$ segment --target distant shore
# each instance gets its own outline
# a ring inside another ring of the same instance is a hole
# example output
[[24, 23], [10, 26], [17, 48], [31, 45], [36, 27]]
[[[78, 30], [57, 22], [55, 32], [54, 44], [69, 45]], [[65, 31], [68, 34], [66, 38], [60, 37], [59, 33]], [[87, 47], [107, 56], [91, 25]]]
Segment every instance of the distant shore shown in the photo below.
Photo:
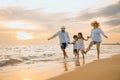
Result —
[[120, 43], [118, 42], [116, 43], [102, 43], [102, 45], [120, 45]]
[[120, 80], [120, 61], [119, 63], [120, 59], [120, 53], [119, 55], [111, 56], [113, 57], [109, 58], [93, 61], [95, 62], [90, 63], [83, 67], [80, 67], [73, 71], [59, 76], [58, 76], [47, 80]]

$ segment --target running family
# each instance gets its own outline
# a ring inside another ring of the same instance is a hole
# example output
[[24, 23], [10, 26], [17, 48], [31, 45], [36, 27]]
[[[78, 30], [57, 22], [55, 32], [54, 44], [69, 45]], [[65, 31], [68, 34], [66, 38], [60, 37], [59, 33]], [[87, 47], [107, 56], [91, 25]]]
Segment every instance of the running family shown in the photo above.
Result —
[[[73, 52], [75, 56], [75, 57], [79, 59], [79, 52], [81, 52], [84, 60], [85, 56], [85, 54], [90, 50], [93, 45], [96, 45], [97, 55], [98, 60], [100, 57], [100, 46], [102, 41], [101, 34], [106, 38], [108, 38], [101, 29], [100, 26], [99, 22], [95, 21], [94, 20], [91, 24], [91, 25], [93, 28], [91, 31], [90, 37], [89, 35], [86, 40], [85, 38], [84, 38], [82, 33], [80, 32], [76, 35], [73, 36], [73, 40], [74, 38], [73, 42], [70, 42], [70, 40], [69, 35], [67, 31], [65, 31], [65, 27], [63, 26], [62, 26], [60, 31], [59, 31], [51, 37], [47, 39], [50, 40], [56, 37], [57, 36], [59, 36], [60, 43], [61, 49], [63, 53], [64, 59], [67, 58], [68, 58], [68, 56], [66, 52], [66, 50], [65, 50], [68, 45], [69, 44], [73, 44]], [[91, 41], [87, 49], [85, 51], [84, 41], [88, 41], [89, 38], [91, 38]]]

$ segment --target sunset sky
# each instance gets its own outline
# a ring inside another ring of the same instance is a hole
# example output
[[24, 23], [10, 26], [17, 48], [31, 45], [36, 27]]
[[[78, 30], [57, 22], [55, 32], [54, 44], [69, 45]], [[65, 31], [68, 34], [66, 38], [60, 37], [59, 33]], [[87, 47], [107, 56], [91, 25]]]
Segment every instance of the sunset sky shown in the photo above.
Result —
[[70, 37], [71, 37], [79, 32], [83, 32], [83, 33], [85, 37], [89, 35], [90, 35], [90, 30], [93, 28], [90, 26], [90, 22], [94, 20], [96, 20], [100, 22], [101, 24], [100, 26], [109, 38], [107, 39], [103, 39], [105, 43], [106, 42], [120, 42], [120, 0], [0, 0], [0, 43], [7, 44], [15, 44], [19, 43], [36, 44], [50, 42], [46, 40], [48, 38], [60, 29], [61, 26], [66, 26], [68, 33], [69, 31]]

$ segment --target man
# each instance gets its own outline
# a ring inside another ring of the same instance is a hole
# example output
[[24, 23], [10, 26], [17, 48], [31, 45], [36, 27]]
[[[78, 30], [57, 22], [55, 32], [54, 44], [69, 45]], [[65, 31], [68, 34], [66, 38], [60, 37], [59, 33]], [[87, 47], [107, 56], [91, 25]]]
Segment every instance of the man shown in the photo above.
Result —
[[65, 27], [63, 25], [61, 28], [61, 31], [59, 31], [54, 35], [47, 40], [49, 40], [55, 38], [57, 36], [59, 36], [60, 43], [61, 49], [63, 52], [64, 59], [67, 58], [68, 58], [68, 56], [65, 50], [68, 44], [69, 42], [70, 44], [70, 39], [68, 34], [69, 33], [65, 31]]

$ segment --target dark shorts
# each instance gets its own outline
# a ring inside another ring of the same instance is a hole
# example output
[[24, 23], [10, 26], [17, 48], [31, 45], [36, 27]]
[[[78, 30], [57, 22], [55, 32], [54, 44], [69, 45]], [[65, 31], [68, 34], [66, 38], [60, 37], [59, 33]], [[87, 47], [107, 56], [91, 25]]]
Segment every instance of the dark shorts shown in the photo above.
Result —
[[101, 43], [102, 42], [93, 41], [92, 40], [93, 44]]
[[62, 49], [66, 49], [67, 45], [66, 43], [62, 43], [61, 48]]
[[76, 49], [73, 50], [74, 53], [78, 53], [78, 50]]

